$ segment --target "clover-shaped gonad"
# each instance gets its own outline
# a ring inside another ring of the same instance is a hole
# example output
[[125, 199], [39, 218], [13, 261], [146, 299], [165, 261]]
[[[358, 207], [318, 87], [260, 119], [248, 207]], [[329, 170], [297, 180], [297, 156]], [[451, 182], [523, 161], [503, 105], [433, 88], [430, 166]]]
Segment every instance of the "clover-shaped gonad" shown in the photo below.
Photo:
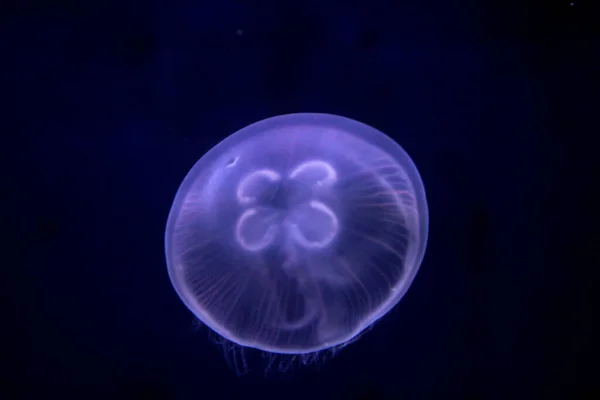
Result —
[[309, 198], [299, 202], [285, 201], [288, 207], [282, 210], [272, 207], [269, 202], [282, 185], [282, 181], [288, 181], [287, 189], [302, 186], [315, 193], [323, 187], [333, 185], [337, 179], [337, 174], [331, 165], [322, 160], [309, 160], [296, 166], [284, 177], [279, 173], [270, 169], [260, 169], [252, 171], [242, 178], [236, 189], [236, 197], [239, 204], [245, 207], [237, 221], [235, 230], [236, 240], [246, 251], [260, 251], [271, 245], [278, 235], [284, 235], [288, 239], [305, 248], [321, 248], [330, 244], [337, 234], [339, 227], [338, 218], [335, 213], [327, 204], [314, 198]]

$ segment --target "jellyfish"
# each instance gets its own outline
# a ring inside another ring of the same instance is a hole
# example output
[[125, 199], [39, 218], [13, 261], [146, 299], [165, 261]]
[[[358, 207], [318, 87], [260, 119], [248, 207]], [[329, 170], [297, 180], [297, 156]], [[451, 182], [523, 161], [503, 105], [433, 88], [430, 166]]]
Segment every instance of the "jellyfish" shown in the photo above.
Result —
[[424, 186], [415, 164], [399, 144], [375, 128], [345, 117], [326, 114], [300, 113], [273, 117], [252, 124], [227, 137], [199, 159], [181, 183], [169, 213], [165, 235], [166, 259], [170, 280], [179, 297], [196, 318], [230, 345], [274, 355], [310, 356], [340, 348], [353, 341], [391, 310], [404, 296], [416, 275], [425, 253], [428, 231], [428, 211]]

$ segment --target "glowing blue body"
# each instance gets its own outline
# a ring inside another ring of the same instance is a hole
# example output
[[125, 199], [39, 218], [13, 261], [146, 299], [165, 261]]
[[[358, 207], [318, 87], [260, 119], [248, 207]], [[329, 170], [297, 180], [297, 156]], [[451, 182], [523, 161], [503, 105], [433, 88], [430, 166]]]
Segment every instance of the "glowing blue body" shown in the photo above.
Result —
[[230, 342], [272, 353], [307, 354], [343, 345], [386, 314], [402, 298], [416, 275], [425, 251], [428, 231], [428, 212], [424, 188], [417, 169], [405, 151], [389, 137], [371, 127], [343, 117], [323, 114], [292, 114], [267, 119], [246, 127], [225, 139], [200, 159], [189, 172], [178, 190], [168, 220], [165, 238], [168, 270], [175, 289], [188, 308], [206, 325]]

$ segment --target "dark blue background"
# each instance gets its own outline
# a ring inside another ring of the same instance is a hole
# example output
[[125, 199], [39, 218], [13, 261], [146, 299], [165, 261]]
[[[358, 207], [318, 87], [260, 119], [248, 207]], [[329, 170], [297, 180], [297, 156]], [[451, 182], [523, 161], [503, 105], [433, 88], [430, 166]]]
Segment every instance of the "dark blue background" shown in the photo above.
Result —
[[[594, 394], [592, 373], [584, 364], [592, 346], [590, 290], [578, 286], [585, 242], [574, 241], [585, 203], [572, 203], [590, 181], [568, 171], [583, 167], [586, 122], [597, 107], [589, 99], [597, 89], [597, 32], [585, 3], [494, 1], [251, 1], [80, 1], [35, 2], [14, 0], [1, 6], [3, 112], [5, 185], [7, 236], [18, 239], [8, 250], [3, 273], [4, 325], [3, 386], [8, 398], [62, 398], [293, 399], [437, 399], [580, 398]], [[370, 124], [396, 139], [415, 160], [426, 186], [430, 212], [430, 243], [418, 277], [401, 303], [376, 328], [319, 368], [307, 367], [283, 378], [264, 379], [260, 373], [238, 378], [227, 367], [219, 348], [192, 327], [192, 317], [170, 286], [164, 259], [163, 240], [166, 218], [179, 183], [197, 159], [226, 136], [259, 119], [292, 112], [323, 112], [343, 115]]]

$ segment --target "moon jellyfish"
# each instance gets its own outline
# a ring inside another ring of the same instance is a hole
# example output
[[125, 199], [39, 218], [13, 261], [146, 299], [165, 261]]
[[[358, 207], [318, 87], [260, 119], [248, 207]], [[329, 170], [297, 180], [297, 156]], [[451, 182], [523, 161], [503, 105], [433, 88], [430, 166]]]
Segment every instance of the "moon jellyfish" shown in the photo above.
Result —
[[424, 187], [417, 169], [408, 154], [388, 136], [367, 125], [341, 116], [302, 113], [278, 116], [257, 122], [229, 136], [200, 158], [181, 183], [169, 215], [165, 235], [166, 257], [170, 279], [180, 298], [194, 315], [227, 343], [241, 349], [253, 348], [268, 354], [284, 354], [303, 357], [339, 348], [350, 342], [387, 313], [401, 300], [415, 277], [425, 253], [428, 231], [428, 211]]

